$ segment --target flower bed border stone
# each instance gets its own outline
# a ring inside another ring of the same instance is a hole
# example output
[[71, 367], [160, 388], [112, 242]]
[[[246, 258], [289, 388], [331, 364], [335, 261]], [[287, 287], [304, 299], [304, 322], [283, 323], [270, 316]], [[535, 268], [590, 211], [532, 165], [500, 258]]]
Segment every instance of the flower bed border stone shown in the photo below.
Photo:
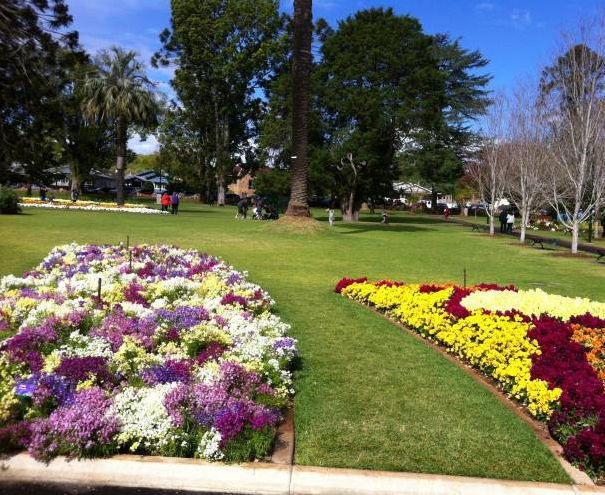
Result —
[[450, 495], [454, 493], [469, 495], [542, 495], [605, 494], [604, 487], [530, 482], [454, 476], [300, 466], [285, 466], [259, 462], [234, 465], [207, 462], [194, 459], [125, 455], [116, 456], [111, 458], [69, 462], [62, 458], [57, 458], [46, 465], [38, 462], [24, 453], [0, 460], [0, 489], [3, 483], [14, 486], [23, 483], [44, 483], [63, 487], [108, 487], [115, 486], [164, 490], [250, 494], [283, 495], [396, 495]]

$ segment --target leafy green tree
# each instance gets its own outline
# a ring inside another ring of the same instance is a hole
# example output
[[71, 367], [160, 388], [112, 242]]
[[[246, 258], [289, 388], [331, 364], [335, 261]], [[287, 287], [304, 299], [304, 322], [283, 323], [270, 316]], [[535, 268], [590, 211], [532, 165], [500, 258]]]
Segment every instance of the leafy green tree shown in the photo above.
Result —
[[421, 181], [430, 186], [432, 193], [432, 209], [436, 208], [438, 190], [452, 191], [456, 182], [463, 174], [463, 164], [476, 137], [469, 124], [479, 116], [484, 114], [490, 101], [486, 87], [491, 79], [491, 75], [478, 73], [489, 63], [478, 51], [469, 51], [461, 46], [459, 40], [452, 41], [447, 35], [434, 35], [431, 50], [440, 75], [435, 81], [436, 86], [433, 112], [426, 113], [421, 125], [410, 132], [409, 139], [401, 156], [403, 162], [410, 166]]
[[63, 0], [36, 1], [32, 0], [3, 0], [0, 4], [0, 150], [0, 182], [11, 178], [11, 165], [16, 164], [21, 166], [29, 181], [46, 182], [49, 176], [48, 169], [53, 166], [56, 155], [55, 135], [60, 126], [58, 99], [63, 88], [62, 84], [66, 65], [70, 63], [69, 57], [61, 57], [61, 51], [73, 52], [77, 47], [77, 33], [63, 31], [73, 21]]
[[199, 194], [200, 202], [212, 200], [214, 191], [213, 183], [215, 179], [214, 169], [211, 165], [210, 154], [207, 141], [207, 134], [199, 131], [199, 125], [192, 125], [188, 118], [186, 111], [177, 107], [166, 112], [159, 127], [158, 138], [160, 145], [160, 149], [158, 165], [170, 172], [171, 175], [178, 176], [185, 185], [193, 187]]
[[156, 126], [160, 107], [151, 83], [146, 77], [144, 67], [136, 58], [136, 52], [126, 51], [119, 47], [113, 47], [108, 51], [101, 51], [95, 59], [96, 70], [87, 76], [83, 88], [85, 95], [82, 105], [83, 114], [91, 123], [108, 122], [115, 126], [117, 204], [124, 204], [124, 177], [128, 135], [133, 126], [139, 126], [143, 128], [152, 128]]
[[82, 114], [82, 104], [86, 96], [84, 90], [84, 82], [87, 73], [94, 69], [91, 65], [89, 56], [82, 54], [67, 71], [66, 83], [59, 99], [61, 122], [61, 127], [57, 137], [61, 147], [60, 160], [61, 164], [68, 164], [70, 168], [70, 189], [81, 195], [83, 182], [90, 174], [93, 169], [103, 170], [109, 167], [115, 151], [115, 136], [109, 123], [105, 121], [88, 122]]
[[[411, 17], [395, 15], [392, 9], [374, 8], [358, 12], [341, 22], [335, 32], [327, 35], [321, 48], [322, 60], [319, 69], [323, 82], [319, 97], [325, 120], [329, 122], [331, 163], [339, 164], [342, 158], [351, 154], [355, 163], [364, 165], [355, 173], [351, 167], [343, 167], [341, 171], [333, 170], [345, 220], [356, 220], [362, 202], [370, 196], [389, 195], [398, 171], [396, 154], [412, 130], [431, 118], [437, 100], [441, 97], [441, 75], [432, 55], [432, 38], [423, 34], [421, 24]], [[351, 194], [351, 184], [355, 184], [355, 191]], [[355, 204], [349, 205], [352, 198]]]
[[211, 149], [218, 190], [218, 204], [224, 204], [226, 180], [233, 170], [232, 157], [247, 147], [254, 129], [254, 121], [260, 113], [259, 108], [260, 102], [254, 92], [271, 72], [272, 60], [275, 54], [282, 52], [285, 39], [282, 35], [283, 20], [279, 13], [277, 0], [172, 0], [171, 29], [163, 32], [161, 36], [163, 49], [153, 57], [154, 65], [176, 65], [175, 75], [172, 84], [187, 114], [187, 121], [197, 135], [202, 136], [205, 144]]
[[254, 179], [254, 186], [255, 194], [260, 196], [269, 198], [270, 203], [277, 205], [279, 204], [281, 199], [290, 196], [291, 181], [291, 177], [288, 171], [276, 169], [264, 169], [257, 172]]

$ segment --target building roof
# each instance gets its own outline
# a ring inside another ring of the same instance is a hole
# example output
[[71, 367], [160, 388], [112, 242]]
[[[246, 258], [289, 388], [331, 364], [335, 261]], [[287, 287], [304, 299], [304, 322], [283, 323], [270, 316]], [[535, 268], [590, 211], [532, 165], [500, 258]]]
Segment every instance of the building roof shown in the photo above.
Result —
[[425, 187], [418, 184], [407, 182], [397, 182], [392, 185], [394, 189], [400, 192], [411, 194], [411, 193], [420, 194], [427, 194], [431, 192], [431, 190]]

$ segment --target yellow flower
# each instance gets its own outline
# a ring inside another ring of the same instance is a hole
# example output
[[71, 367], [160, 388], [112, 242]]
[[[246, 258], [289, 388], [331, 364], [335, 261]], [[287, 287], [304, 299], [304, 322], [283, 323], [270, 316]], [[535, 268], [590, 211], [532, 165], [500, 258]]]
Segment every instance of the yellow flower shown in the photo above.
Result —
[[[526, 337], [530, 326], [519, 317], [511, 318], [494, 314], [483, 314], [480, 303], [474, 301], [468, 308], [473, 311], [469, 317], [457, 319], [442, 309], [453, 293], [454, 287], [449, 287], [433, 292], [420, 292], [420, 286], [415, 284], [400, 286], [376, 286], [368, 282], [352, 284], [343, 290], [342, 294], [357, 301], [374, 306], [421, 334], [444, 345], [448, 351], [458, 356], [497, 381], [504, 391], [527, 405], [529, 410], [534, 416], [545, 419], [550, 416], [561, 395], [560, 388], [550, 389], [545, 381], [531, 379], [532, 355], [541, 353], [537, 342]], [[487, 291], [477, 291], [463, 301], [478, 294], [477, 301], [485, 301], [479, 296]]]

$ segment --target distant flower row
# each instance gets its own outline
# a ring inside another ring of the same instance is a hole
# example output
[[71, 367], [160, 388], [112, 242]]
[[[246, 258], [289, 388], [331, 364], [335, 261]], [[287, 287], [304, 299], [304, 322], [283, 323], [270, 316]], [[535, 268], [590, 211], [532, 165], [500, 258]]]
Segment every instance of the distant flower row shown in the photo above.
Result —
[[117, 205], [117, 203], [85, 201], [75, 201], [58, 199], [43, 201], [36, 198], [24, 197], [19, 199], [19, 205], [25, 207], [34, 207], [54, 209], [66, 209], [92, 211], [106, 211], [151, 214], [168, 214], [158, 209], [144, 207], [139, 204], [131, 204]]
[[503, 391], [525, 405], [532, 415], [547, 421], [550, 432], [561, 444], [568, 459], [596, 478], [605, 474], [605, 304], [584, 299], [551, 295], [539, 290], [520, 291], [515, 288], [484, 285], [468, 288], [451, 285], [422, 285], [385, 281], [370, 283], [363, 279], [342, 279], [336, 287], [336, 292], [381, 311], [425, 337], [442, 345], [451, 352], [496, 381]]
[[265, 456], [270, 451], [276, 429], [293, 392], [289, 365], [297, 352], [295, 341], [286, 335], [289, 327], [269, 311], [273, 302], [266, 293], [219, 259], [196, 252], [167, 246], [136, 246], [130, 252], [123, 246], [68, 245], [55, 248], [33, 272], [0, 278], [0, 334], [13, 335], [0, 345], [0, 447], [5, 448], [25, 448], [37, 459], [46, 460], [62, 454], [71, 457], [95, 457], [122, 452], [203, 458], [210, 460], [244, 461]]

